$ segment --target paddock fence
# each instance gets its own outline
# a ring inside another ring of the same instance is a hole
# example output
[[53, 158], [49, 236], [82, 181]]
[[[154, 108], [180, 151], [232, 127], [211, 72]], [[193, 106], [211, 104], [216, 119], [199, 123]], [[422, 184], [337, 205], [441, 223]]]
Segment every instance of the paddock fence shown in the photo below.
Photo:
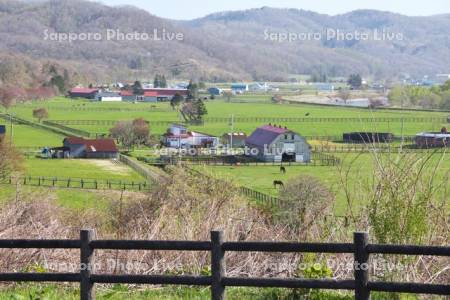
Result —
[[[223, 231], [211, 231], [209, 241], [127, 240], [96, 240], [93, 230], [81, 230], [79, 239], [48, 240], [4, 239], [0, 240], [0, 248], [5, 249], [80, 249], [79, 272], [65, 273], [27, 273], [23, 272], [9, 273], [0, 273], [0, 281], [7, 282], [76, 282], [80, 284], [80, 299], [85, 300], [95, 299], [95, 284], [133, 284], [158, 285], [210, 286], [211, 299], [216, 300], [226, 299], [226, 287], [239, 287], [307, 289], [353, 290], [355, 300], [369, 300], [372, 292], [404, 293], [436, 295], [450, 295], [450, 285], [406, 282], [371, 281], [369, 272], [370, 256], [375, 254], [442, 256], [450, 257], [450, 247], [434, 246], [398, 245], [370, 244], [368, 232], [354, 232], [353, 237], [353, 243], [301, 243], [295, 242], [225, 241]], [[266, 252], [293, 253], [297, 252], [312, 253], [342, 253], [353, 254], [353, 279], [316, 279], [294, 278], [232, 277], [227, 276], [226, 257], [227, 252]], [[210, 256], [211, 275], [206, 276], [190, 275], [173, 276], [169, 275], [128, 275], [98, 274], [95, 270], [95, 250], [191, 251], [198, 251], [209, 252]]]
[[[403, 122], [408, 123], [436, 123], [443, 124], [447, 123], [447, 117], [376, 117], [372, 118], [364, 117], [366, 118], [348, 117], [236, 117], [232, 120], [237, 123], [271, 123], [275, 124], [294, 123], [391, 123], [399, 123]], [[118, 120], [51, 120], [52, 122], [64, 125], [114, 125]], [[231, 123], [231, 117], [206, 117], [201, 122], [201, 124], [210, 123]], [[160, 125], [167, 125], [173, 123], [179, 123], [179, 120], [171, 120], [167, 121], [150, 121], [151, 124]]]
[[149, 183], [145, 182], [124, 181], [118, 180], [110, 180], [106, 179], [104, 180], [92, 179], [51, 177], [33, 176], [4, 176], [0, 178], [0, 184], [5, 184], [12, 185], [19, 184], [27, 186], [42, 187], [67, 188], [78, 189], [101, 190], [114, 190], [137, 191], [146, 191], [150, 189]]

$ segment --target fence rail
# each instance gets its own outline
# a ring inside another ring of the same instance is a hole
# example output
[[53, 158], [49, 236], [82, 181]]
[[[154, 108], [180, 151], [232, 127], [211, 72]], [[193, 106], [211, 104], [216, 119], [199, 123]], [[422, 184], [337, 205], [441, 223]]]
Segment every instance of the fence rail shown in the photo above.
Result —
[[[226, 287], [267, 287], [292, 288], [353, 290], [357, 300], [369, 300], [371, 291], [376, 291], [421, 294], [450, 295], [450, 285], [446, 284], [401, 283], [397, 282], [378, 282], [370, 281], [368, 263], [371, 254], [429, 255], [450, 257], [450, 247], [402, 245], [384, 245], [370, 244], [368, 234], [364, 232], [354, 232], [354, 243], [308, 243], [286, 242], [225, 242], [221, 231], [212, 231], [210, 241], [179, 241], [113, 240], [95, 240], [93, 230], [80, 230], [80, 240], [0, 240], [0, 248], [9, 249], [24, 248], [61, 249], [80, 249], [80, 273], [0, 273], [0, 282], [80, 282], [80, 299], [85, 300], [95, 299], [95, 283], [145, 284], [203, 286], [211, 286], [211, 300], [225, 299]], [[225, 254], [232, 251], [245, 252], [274, 252], [289, 253], [298, 252], [321, 253], [349, 253], [354, 255], [354, 279], [350, 280], [283, 278], [250, 278], [230, 277], [226, 276]], [[210, 251], [211, 263], [211, 276], [126, 275], [96, 274], [93, 267], [95, 251], [104, 249], [117, 250], [147, 250], [170, 251]]]
[[[360, 122], [369, 123], [391, 123], [389, 122], [397, 123], [401, 122], [410, 123], [447, 123], [447, 117], [382, 117], [370, 118], [342, 117], [339, 118], [335, 117], [258, 117], [235, 117], [233, 122], [240, 123], [286, 123], [362, 123]], [[51, 122], [63, 125], [94, 125], [101, 126], [99, 125], [109, 126], [117, 124], [117, 120], [50, 120]], [[207, 117], [202, 120], [202, 123], [230, 123], [231, 119], [228, 117]], [[170, 120], [168, 121], [150, 121], [151, 124], [158, 125], [167, 125], [179, 122], [179, 120]]]
[[[50, 120], [46, 122], [49, 122], [63, 126], [66, 125], [72, 125], [91, 126], [113, 126], [122, 120]], [[148, 121], [153, 125], [171, 125], [169, 124], [180, 122], [178, 121]]]
[[94, 179], [72, 178], [45, 177], [31, 176], [8, 176], [0, 178], [0, 184], [13, 184], [20, 183], [24, 185], [40, 187], [70, 188], [101, 190], [117, 190], [140, 191], [144, 191], [149, 190], [150, 186], [147, 182], [133, 182], [117, 180], [100, 180]]

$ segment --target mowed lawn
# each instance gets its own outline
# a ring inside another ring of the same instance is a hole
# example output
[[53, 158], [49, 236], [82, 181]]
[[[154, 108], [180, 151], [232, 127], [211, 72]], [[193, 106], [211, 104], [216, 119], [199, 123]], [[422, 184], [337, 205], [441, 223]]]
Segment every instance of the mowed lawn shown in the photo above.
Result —
[[[348, 185], [351, 190], [355, 188], [357, 184], [366, 184], [372, 181], [374, 168], [375, 158], [371, 153], [361, 154], [345, 154], [337, 155], [343, 160], [343, 166], [342, 168], [345, 172], [351, 165], [348, 181], [345, 180], [345, 176], [341, 176], [338, 168], [331, 166], [286, 166], [287, 174], [281, 174], [279, 166], [197, 166], [196, 169], [210, 174], [219, 177], [231, 179], [239, 186], [245, 186], [261, 192], [275, 196], [278, 195], [279, 190], [273, 187], [273, 180], [280, 180], [286, 183], [291, 178], [302, 175], [312, 176], [317, 178], [334, 192], [336, 196], [336, 201], [334, 205], [335, 214], [340, 215], [345, 213], [347, 206], [345, 194], [341, 180], [348, 183]], [[436, 174], [438, 180], [444, 179], [449, 180], [450, 170], [450, 154], [434, 154], [431, 159], [432, 163], [428, 164], [425, 172], [430, 172], [437, 161], [442, 159]], [[358, 200], [354, 205], [356, 210], [362, 207], [366, 204]], [[422, 157], [422, 153], [420, 155], [416, 157]]]

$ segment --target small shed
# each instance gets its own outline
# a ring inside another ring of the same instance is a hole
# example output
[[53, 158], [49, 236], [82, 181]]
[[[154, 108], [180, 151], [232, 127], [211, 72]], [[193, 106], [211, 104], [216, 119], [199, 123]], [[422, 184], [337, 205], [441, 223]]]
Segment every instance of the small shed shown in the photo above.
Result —
[[226, 133], [222, 135], [221, 140], [222, 144], [227, 145], [231, 145], [232, 143], [232, 147], [235, 148], [244, 147], [245, 145], [245, 141], [247, 137], [247, 135], [245, 133], [241, 132], [234, 132], [232, 133]]

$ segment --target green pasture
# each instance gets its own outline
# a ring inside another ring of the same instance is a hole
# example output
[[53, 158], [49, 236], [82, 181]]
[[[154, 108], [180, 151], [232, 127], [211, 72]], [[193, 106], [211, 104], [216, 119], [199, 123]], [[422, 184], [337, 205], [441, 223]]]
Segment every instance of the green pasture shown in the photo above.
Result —
[[108, 160], [72, 159], [50, 159], [30, 158], [25, 160], [24, 167], [24, 174], [31, 176], [53, 177], [62, 178], [78, 178], [87, 179], [108, 180], [137, 181], [144, 181], [144, 179], [136, 172], [124, 164], [115, 164]]
[[[222, 98], [206, 101], [208, 114], [205, 118], [230, 118], [233, 114], [235, 118], [244, 117], [290, 118], [314, 118], [333, 117], [342, 118], [346, 117], [357, 118], [375, 118], [390, 117], [394, 118], [405, 117], [446, 117], [449, 113], [437, 112], [386, 110], [372, 110], [360, 108], [320, 106], [307, 104], [275, 104], [270, 102], [270, 96], [250, 94], [236, 96], [229, 102]], [[180, 122], [181, 118], [177, 112], [171, 109], [169, 103], [104, 103], [62, 98], [56, 98], [50, 101], [25, 103], [16, 106], [11, 110], [20, 117], [32, 120], [32, 109], [38, 107], [47, 107], [50, 120], [129, 120], [141, 117], [151, 122], [165, 121], [174, 122]], [[307, 136], [340, 135], [345, 132], [352, 131], [388, 131], [398, 135], [402, 134], [413, 135], [419, 132], [440, 130], [447, 123], [435, 122], [419, 123], [407, 121], [403, 123], [399, 121], [393, 122], [369, 122], [361, 120], [356, 120], [352, 122], [320, 122], [284, 123], [280, 124]], [[206, 121], [203, 126], [191, 126], [190, 129], [216, 135], [221, 135], [232, 130], [228, 121], [218, 123]], [[259, 122], [235, 122], [234, 129], [249, 134], [257, 127], [263, 125]], [[95, 133], [107, 133], [111, 126], [107, 125], [92, 126], [80, 125], [71, 125], [71, 127]], [[168, 126], [152, 124], [152, 134], [161, 134], [165, 132]], [[112, 111], [107, 109], [122, 109]]]
[[[26, 125], [13, 124], [13, 142], [16, 147], [32, 148], [37, 147], [51, 146], [60, 145], [64, 137], [55, 133], [51, 132], [41, 129], [34, 128]], [[10, 124], [6, 123], [4, 120], [0, 119], [0, 125], [7, 125], [7, 132], [6, 136], [8, 140], [10, 137]]]
[[[333, 191], [336, 196], [336, 200], [334, 210], [337, 215], [344, 214], [347, 206], [345, 192], [342, 187], [342, 180], [347, 181], [340, 174], [338, 167], [330, 166], [286, 166], [287, 174], [281, 174], [279, 166], [242, 166], [195, 166], [197, 170], [208, 173], [214, 176], [231, 179], [239, 186], [245, 186], [266, 194], [275, 196], [278, 195], [279, 190], [273, 187], [273, 180], [280, 180], [285, 183], [291, 178], [302, 175], [312, 176], [320, 179], [324, 185], [328, 186]], [[355, 184], [363, 182], [368, 183], [372, 180], [375, 161], [375, 156], [369, 152], [364, 154], [340, 154], [336, 155], [342, 160], [342, 170], [347, 170], [351, 167], [348, 180], [348, 185], [350, 189], [355, 188]], [[440, 160], [442, 160], [437, 171], [438, 178], [449, 178], [450, 174], [450, 156], [448, 153], [442, 154], [431, 154], [431, 159], [426, 172], [431, 172], [431, 167]], [[365, 203], [357, 202], [355, 209], [364, 206]], [[427, 154], [418, 154], [416, 158], [425, 158]]]

